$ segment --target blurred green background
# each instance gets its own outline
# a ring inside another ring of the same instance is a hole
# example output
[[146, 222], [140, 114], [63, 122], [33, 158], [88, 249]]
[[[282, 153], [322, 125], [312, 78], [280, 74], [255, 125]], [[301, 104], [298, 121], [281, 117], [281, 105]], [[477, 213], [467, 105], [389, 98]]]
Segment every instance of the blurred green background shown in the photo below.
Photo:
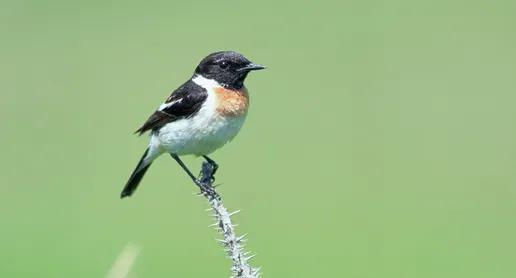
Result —
[[[238, 234], [249, 233], [248, 250], [259, 254], [252, 262], [263, 269], [264, 277], [516, 277], [515, 251], [516, 113], [516, 5], [514, 1], [232, 1], [154, 2], [132, 1], [2, 1], [0, 8], [0, 110], [2, 122], [0, 209], [0, 277], [104, 277], [126, 243], [133, 242], [143, 248], [132, 271], [132, 277], [229, 277], [230, 264], [215, 239], [205, 201], [191, 194], [198, 191], [172, 159], [164, 155], [151, 168], [134, 198], [119, 200], [121, 190], [149, 141], [131, 134], [166, 99], [171, 91], [190, 77], [197, 63], [211, 51], [238, 50], [254, 62], [268, 65], [268, 70], [251, 74], [247, 82], [252, 98], [249, 119], [237, 139], [212, 156], [222, 166], [216, 180], [225, 184], [219, 189], [229, 210], [244, 209], [236, 218]], [[197, 173], [201, 160], [190, 157], [184, 161]]]

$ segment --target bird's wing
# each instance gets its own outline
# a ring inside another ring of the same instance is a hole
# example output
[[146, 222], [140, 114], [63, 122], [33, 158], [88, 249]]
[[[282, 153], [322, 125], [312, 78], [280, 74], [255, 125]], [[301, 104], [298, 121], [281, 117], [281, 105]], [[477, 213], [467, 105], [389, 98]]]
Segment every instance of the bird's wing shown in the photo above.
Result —
[[187, 118], [197, 113], [208, 96], [207, 90], [190, 80], [189, 80], [173, 92], [170, 96], [148, 119], [135, 133], [141, 135], [150, 130], [156, 130], [169, 123], [183, 118]]

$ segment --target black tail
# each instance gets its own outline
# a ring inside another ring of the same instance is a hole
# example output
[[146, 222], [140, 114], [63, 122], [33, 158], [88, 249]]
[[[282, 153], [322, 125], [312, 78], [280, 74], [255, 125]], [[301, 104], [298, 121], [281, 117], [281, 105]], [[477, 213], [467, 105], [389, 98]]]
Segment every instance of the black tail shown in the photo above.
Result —
[[123, 199], [125, 197], [130, 197], [134, 192], [137, 188], [143, 177], [150, 166], [151, 166], [152, 162], [151, 162], [147, 165], [143, 167], [144, 161], [149, 151], [149, 147], [143, 155], [133, 172], [121, 193], [121, 198]]

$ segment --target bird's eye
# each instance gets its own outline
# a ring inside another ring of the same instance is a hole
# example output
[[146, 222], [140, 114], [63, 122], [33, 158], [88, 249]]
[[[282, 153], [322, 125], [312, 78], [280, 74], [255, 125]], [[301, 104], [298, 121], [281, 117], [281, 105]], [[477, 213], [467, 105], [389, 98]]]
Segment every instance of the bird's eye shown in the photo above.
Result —
[[219, 68], [223, 69], [227, 69], [229, 65], [230, 64], [226, 61], [222, 61], [218, 63]]

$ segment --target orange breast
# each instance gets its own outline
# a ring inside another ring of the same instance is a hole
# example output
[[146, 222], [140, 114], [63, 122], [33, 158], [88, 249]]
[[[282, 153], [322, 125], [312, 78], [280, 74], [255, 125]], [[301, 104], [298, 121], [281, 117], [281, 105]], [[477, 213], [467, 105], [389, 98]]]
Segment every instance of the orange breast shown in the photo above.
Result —
[[249, 104], [249, 95], [247, 90], [244, 86], [239, 90], [231, 90], [220, 87], [218, 88], [214, 88], [214, 93], [215, 91], [217, 101], [216, 110], [217, 114], [224, 116], [239, 116], [243, 115], [247, 112]]

